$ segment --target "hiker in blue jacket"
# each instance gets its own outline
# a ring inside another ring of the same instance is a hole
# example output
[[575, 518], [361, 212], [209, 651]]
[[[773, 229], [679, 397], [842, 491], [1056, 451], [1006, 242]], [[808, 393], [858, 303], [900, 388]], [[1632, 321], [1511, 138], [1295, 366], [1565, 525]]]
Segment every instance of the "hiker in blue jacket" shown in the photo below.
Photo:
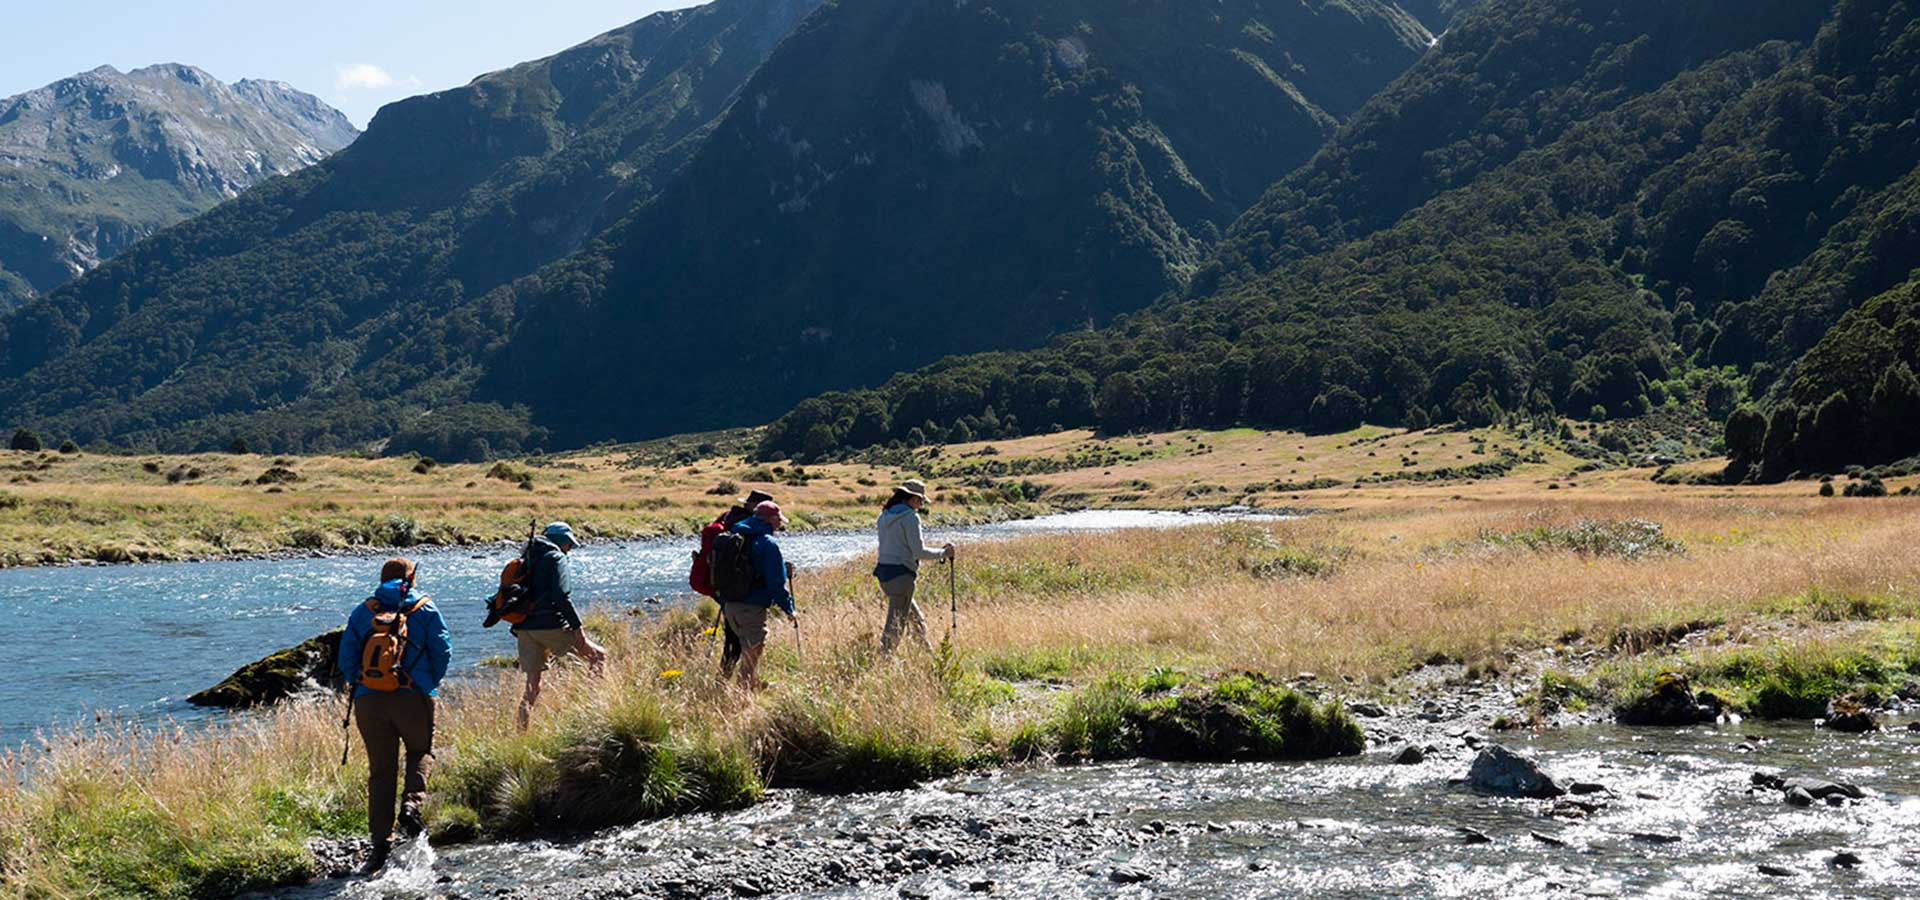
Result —
[[749, 558], [756, 574], [753, 590], [740, 600], [723, 603], [722, 611], [726, 621], [740, 638], [742, 654], [736, 675], [741, 685], [756, 690], [764, 686], [755, 675], [767, 638], [767, 617], [770, 609], [777, 606], [797, 625], [797, 615], [788, 585], [786, 566], [781, 550], [772, 535], [787, 526], [787, 520], [778, 504], [767, 500], [754, 509], [754, 515], [736, 524], [733, 530], [749, 537]]
[[[405, 745], [405, 787], [398, 818], [401, 837], [412, 840], [424, 831], [423, 809], [432, 754], [436, 690], [448, 672], [452, 654], [450, 632], [431, 600], [413, 591], [417, 566], [407, 559], [392, 559], [383, 564], [379, 589], [350, 613], [335, 660], [352, 692], [352, 711], [369, 758], [368, 813], [373, 852], [364, 870], [370, 874], [386, 865], [394, 838], [396, 778], [400, 775], [399, 755]], [[394, 648], [394, 665], [368, 669], [368, 661], [380, 662], [382, 645]]]

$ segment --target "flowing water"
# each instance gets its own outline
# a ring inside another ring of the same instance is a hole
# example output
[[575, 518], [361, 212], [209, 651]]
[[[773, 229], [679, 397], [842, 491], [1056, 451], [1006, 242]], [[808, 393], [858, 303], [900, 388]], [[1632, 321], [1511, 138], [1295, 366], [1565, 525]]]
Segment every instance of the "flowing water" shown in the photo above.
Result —
[[[349, 608], [373, 590], [379, 560], [351, 556], [13, 570], [0, 572], [0, 615], [19, 639], [0, 659], [0, 746], [15, 747], [38, 732], [92, 722], [98, 714], [125, 721], [202, 720], [222, 714], [195, 710], [184, 698], [219, 681], [241, 665], [341, 625]], [[518, 551], [513, 546], [413, 553], [420, 562], [420, 589], [434, 598], [453, 629], [457, 664], [470, 667], [488, 656], [512, 652], [512, 638], [504, 627], [487, 632], [478, 626], [502, 565]], [[622, 609], [648, 597], [684, 598], [693, 538], [592, 543], [575, 552], [576, 599]], [[1174, 527], [1229, 520], [1242, 514], [1094, 510], [965, 529], [931, 530], [929, 538], [962, 542], [1038, 533]], [[784, 534], [780, 542], [789, 559], [804, 568], [836, 563], [871, 551], [872, 537], [863, 533]]]
[[[1349, 760], [1294, 764], [1209, 765], [1142, 763], [1016, 772], [888, 793], [837, 798], [778, 791], [760, 806], [735, 814], [694, 816], [618, 829], [578, 843], [501, 845], [444, 851], [429, 880], [422, 871], [373, 883], [329, 882], [294, 891], [288, 897], [540, 896], [544, 898], [756, 893], [839, 898], [979, 896], [1044, 897], [1912, 897], [1920, 893], [1920, 740], [1903, 731], [1862, 738], [1794, 726], [1748, 725], [1664, 731], [1601, 726], [1565, 729], [1515, 741], [1561, 778], [1606, 785], [1595, 812], [1579, 820], [1547, 815], [1548, 803], [1487, 798], [1451, 784], [1472, 757], [1464, 748], [1415, 766], [1393, 765], [1385, 749]], [[859, 880], [832, 877], [870, 855], [912, 858], [920, 845], [953, 846], [932, 822], [959, 821], [988, 835], [1026, 823], [1059, 830], [1035, 851], [1003, 854], [964, 845], [940, 863]], [[1870, 795], [1846, 807], [1790, 808], [1775, 790], [1748, 791], [1752, 772], [1811, 773], [1863, 785]], [[757, 856], [776, 875], [743, 891], [737, 872], [707, 886], [684, 880], [713, 865], [715, 849]], [[1854, 868], [1829, 863], [1842, 848], [1861, 858]], [[1465, 844], [1462, 825], [1487, 835], [1488, 843]], [[1151, 880], [1123, 885], [1113, 873], [1130, 870]]]
[[[1485, 798], [1448, 782], [1464, 774], [1472, 754], [1457, 741], [1419, 766], [1392, 765], [1392, 746], [1352, 759], [1299, 764], [1188, 765], [1150, 762], [1009, 772], [896, 792], [838, 797], [779, 791], [749, 810], [648, 823], [573, 842], [404, 850], [375, 881], [328, 881], [285, 893], [288, 898], [727, 896], [764, 894], [838, 898], [981, 896], [1047, 897], [1920, 897], [1920, 735], [1901, 730], [1859, 738], [1790, 725], [1746, 725], [1661, 731], [1590, 725], [1512, 739], [1564, 779], [1597, 782], [1608, 789], [1583, 819], [1552, 815], [1546, 803]], [[106, 711], [124, 719], [209, 718], [179, 700], [267, 650], [298, 642], [336, 624], [369, 581], [375, 560], [335, 558], [9, 571], [0, 574], [0, 611], [33, 635], [32, 652], [0, 654], [0, 678], [34, 689], [0, 692], [0, 733], [8, 743]], [[650, 596], [680, 597], [691, 539], [595, 544], [577, 554], [582, 595], [622, 607]], [[462, 664], [511, 648], [508, 634], [478, 629], [482, 601], [511, 548], [424, 553], [422, 583], [449, 614]], [[1225, 517], [1095, 512], [939, 533], [938, 539], [981, 540], [1035, 532], [1178, 526]], [[1756, 770], [1859, 783], [1870, 796], [1843, 807], [1791, 808], [1773, 791], [1748, 789]], [[782, 544], [803, 567], [838, 562], [869, 551], [867, 535], [788, 535]], [[1858, 855], [1857, 867], [1830, 864], [1842, 848]], [[1476, 829], [1491, 841], [1466, 844], [1461, 827]]]

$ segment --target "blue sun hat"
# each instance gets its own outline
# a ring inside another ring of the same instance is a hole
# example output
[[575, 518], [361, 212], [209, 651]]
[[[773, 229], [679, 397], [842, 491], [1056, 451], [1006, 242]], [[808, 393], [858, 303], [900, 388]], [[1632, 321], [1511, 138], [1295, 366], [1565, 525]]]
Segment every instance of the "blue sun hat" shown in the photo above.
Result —
[[555, 522], [546, 526], [543, 533], [546, 538], [558, 546], [565, 548], [578, 547], [582, 543], [576, 536], [571, 526], [564, 522]]

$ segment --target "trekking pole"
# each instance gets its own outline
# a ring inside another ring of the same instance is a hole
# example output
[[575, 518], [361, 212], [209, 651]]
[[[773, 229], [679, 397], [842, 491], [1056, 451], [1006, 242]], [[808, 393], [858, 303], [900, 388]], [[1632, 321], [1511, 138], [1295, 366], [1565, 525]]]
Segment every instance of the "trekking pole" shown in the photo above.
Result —
[[353, 703], [352, 690], [350, 686], [343, 694], [346, 702], [346, 712], [342, 722], [343, 736], [343, 748], [340, 767], [346, 766], [349, 756], [351, 744], [351, 732], [350, 727], [353, 711]]
[[957, 629], [957, 559], [949, 559], [947, 563], [949, 572], [950, 592], [950, 628], [947, 640], [951, 641]]
[[[796, 652], [800, 660], [804, 663], [804, 650], [801, 630], [796, 614], [790, 614], [789, 618], [796, 634]], [[795, 580], [796, 570], [792, 562], [785, 565], [790, 595], [794, 594], [793, 587]]]

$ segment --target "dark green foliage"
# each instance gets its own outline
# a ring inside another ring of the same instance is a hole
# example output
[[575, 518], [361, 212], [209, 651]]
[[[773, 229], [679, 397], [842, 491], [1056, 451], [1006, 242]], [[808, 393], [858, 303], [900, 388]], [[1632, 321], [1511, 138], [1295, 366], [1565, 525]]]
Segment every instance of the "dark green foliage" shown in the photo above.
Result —
[[29, 452], [40, 452], [43, 448], [40, 439], [33, 431], [22, 428], [15, 431], [11, 438], [9, 445], [11, 450]]
[[[1826, 11], [1805, 2], [1614, 3], [1495, 0], [1470, 12], [1414, 70], [1367, 105], [1319, 157], [1275, 188], [1241, 220], [1188, 295], [1094, 333], [1067, 335], [1040, 352], [952, 359], [869, 392], [850, 392], [797, 408], [766, 434], [769, 453], [791, 451], [792, 437], [821, 422], [843, 433], [856, 405], [880, 404], [892, 413], [896, 438], [906, 395], [938, 398], [905, 421], [950, 422], [983, 409], [1014, 410], [1026, 429], [1097, 424], [1108, 430], [1249, 424], [1263, 427], [1328, 428], [1351, 423], [1352, 391], [1369, 421], [1393, 426], [1420, 408], [1430, 421], [1487, 425], [1511, 415], [1567, 414], [1612, 420], [1646, 415], [1692, 379], [1693, 347], [1719, 295], [1691, 275], [1695, 250], [1712, 224], [1752, 204], [1743, 184], [1692, 184], [1725, 158], [1749, 152], [1752, 134], [1778, 130], [1779, 99], [1823, 78], [1821, 57], [1806, 46]], [[1740, 395], [1735, 377], [1714, 376], [1717, 389], [1685, 392], [1687, 406], [1729, 408]], [[1799, 261], [1811, 245], [1764, 255], [1775, 269]], [[1699, 208], [1668, 208], [1682, 188]], [[1681, 226], [1701, 215], [1712, 215], [1696, 234]], [[1684, 255], [1686, 263], [1653, 270], [1654, 263]]]
[[[3, 322], [0, 407], [35, 425], [56, 420], [76, 439], [174, 451], [222, 448], [237, 434], [263, 452], [291, 452], [377, 445], [460, 460], [535, 449], [547, 436], [529, 422], [523, 405], [568, 392], [591, 396], [603, 406], [647, 405], [565, 377], [577, 354], [568, 352], [523, 360], [539, 377], [518, 395], [469, 406], [471, 385], [488, 356], [505, 352], [517, 310], [500, 287], [519, 279], [526, 292], [573, 283], [565, 272], [544, 283], [536, 269], [576, 250], [661, 191], [786, 31], [816, 4], [810, 0], [723, 0], [696, 10], [658, 14], [546, 59], [481, 77], [463, 88], [407, 99], [384, 108], [361, 140], [320, 165], [264, 184], [206, 215], [164, 232]], [[620, 359], [633, 358], [635, 334], [622, 339]]]
[[[1183, 283], [1224, 229], [1271, 182], [1312, 155], [1340, 121], [1420, 55], [1429, 35], [1385, 0], [1233, 0], [1204, 7], [1182, 2], [842, 0], [813, 15], [813, 0], [722, 0], [690, 11], [660, 14], [553, 57], [387, 107], [352, 149], [166, 233], [5, 323], [0, 408], [20, 422], [94, 440], [168, 451], [217, 447], [237, 432], [266, 452], [382, 446], [454, 459], [766, 420], [812, 392], [880, 380], [950, 352], [1028, 345], [1142, 305]], [[847, 428], [900, 436], [929, 416], [882, 422], [850, 415]], [[793, 433], [794, 452], [828, 448], [807, 426]], [[754, 347], [751, 368], [715, 344], [721, 333], [732, 348]], [[961, 418], [940, 415], [939, 439]]]
[[1762, 459], [1768, 428], [1767, 418], [1757, 410], [1750, 407], [1742, 407], [1731, 414], [1726, 421], [1724, 442], [1730, 463], [1727, 473], [1728, 479], [1736, 482], [1745, 480], [1752, 468]]
[[65, 440], [59, 446], [58, 451], [64, 455], [71, 455], [79, 453], [80, 449], [74, 441], [70, 440]]

